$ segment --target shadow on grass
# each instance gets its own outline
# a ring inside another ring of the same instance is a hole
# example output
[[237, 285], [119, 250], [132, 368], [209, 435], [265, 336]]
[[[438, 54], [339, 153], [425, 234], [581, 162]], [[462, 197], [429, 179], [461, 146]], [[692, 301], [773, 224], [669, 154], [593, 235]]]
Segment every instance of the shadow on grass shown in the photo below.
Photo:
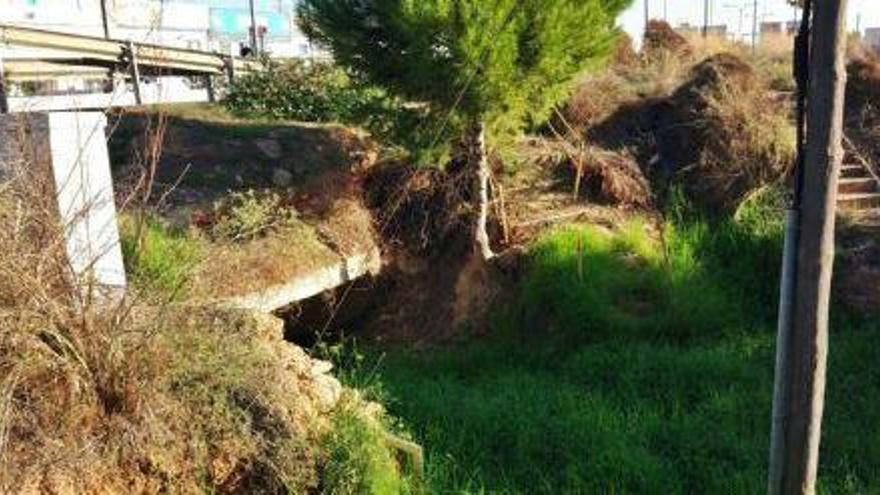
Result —
[[[500, 319], [494, 338], [418, 353], [390, 350], [382, 364], [382, 384], [392, 400], [391, 412], [404, 420], [427, 449], [430, 484], [436, 492], [549, 493], [758, 493], [764, 490], [774, 363], [774, 322], [779, 236], [771, 232], [761, 236], [736, 224], [689, 224], [667, 232], [665, 244], [652, 239], [637, 222], [613, 233], [579, 226], [555, 232], [537, 245], [519, 305]], [[839, 321], [833, 335], [821, 485], [826, 493], [860, 493], [879, 483], [877, 436], [880, 432], [880, 410], [870, 398], [880, 392], [880, 348], [876, 325]]]

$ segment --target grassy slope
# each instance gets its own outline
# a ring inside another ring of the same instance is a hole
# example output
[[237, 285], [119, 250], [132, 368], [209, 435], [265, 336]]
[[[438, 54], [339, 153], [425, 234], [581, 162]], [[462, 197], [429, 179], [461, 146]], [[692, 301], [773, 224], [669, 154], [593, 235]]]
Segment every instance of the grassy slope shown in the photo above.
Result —
[[[585, 227], [565, 229], [548, 236], [537, 247], [520, 305], [501, 320], [494, 340], [469, 343], [421, 354], [392, 350], [383, 361], [380, 378], [393, 401], [391, 412], [404, 419], [427, 448], [430, 484], [435, 492], [547, 493], [760, 493], [764, 489], [773, 375], [774, 313], [779, 241], [778, 228], [759, 228], [747, 218], [738, 224], [709, 225], [690, 222], [667, 234], [665, 250], [636, 224], [612, 234]], [[847, 322], [838, 314], [834, 322], [820, 485], [823, 493], [862, 493], [880, 486], [880, 410], [871, 399], [880, 393], [880, 333], [874, 324]]]

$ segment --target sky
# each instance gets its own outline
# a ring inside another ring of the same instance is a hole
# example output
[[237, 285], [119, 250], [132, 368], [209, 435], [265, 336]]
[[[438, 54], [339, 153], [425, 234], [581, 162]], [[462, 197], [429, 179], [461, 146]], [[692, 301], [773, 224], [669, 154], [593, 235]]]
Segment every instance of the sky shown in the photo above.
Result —
[[[711, 24], [727, 24], [729, 32], [751, 33], [752, 22], [753, 0], [710, 0]], [[648, 0], [651, 18], [664, 18], [664, 4], [668, 23], [675, 26], [683, 22], [699, 25], [703, 24], [703, 0]], [[880, 27], [880, 0], [848, 0], [848, 14], [849, 30], [855, 30], [857, 18], [861, 14], [860, 24], [862, 31], [867, 27]], [[783, 0], [758, 0], [758, 17], [760, 21], [781, 21], [793, 19], [793, 9]], [[634, 39], [639, 40], [644, 28], [644, 0], [634, 0], [633, 4], [620, 18], [621, 25]], [[742, 11], [742, 21], [740, 24], [740, 11]]]

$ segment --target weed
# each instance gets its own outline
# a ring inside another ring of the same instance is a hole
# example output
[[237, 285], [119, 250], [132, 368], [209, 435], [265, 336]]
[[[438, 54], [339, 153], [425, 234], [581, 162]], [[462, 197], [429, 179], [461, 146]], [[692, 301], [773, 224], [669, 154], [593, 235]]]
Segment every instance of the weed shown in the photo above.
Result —
[[215, 203], [214, 208], [214, 222], [210, 233], [216, 238], [232, 242], [248, 241], [263, 237], [269, 234], [291, 226], [297, 221], [298, 214], [295, 209], [282, 203], [282, 198], [275, 192], [259, 192], [252, 190], [241, 192], [234, 192]]
[[204, 247], [199, 241], [166, 225], [156, 218], [145, 218], [142, 225], [137, 225], [138, 220], [131, 216], [123, 216], [120, 225], [121, 245], [127, 272], [134, 283], [151, 292], [157, 292], [170, 296], [172, 300], [181, 298], [186, 294], [195, 267], [202, 259]]
[[322, 493], [338, 495], [350, 495], [373, 494], [377, 495], [410, 493], [409, 482], [400, 474], [395, 460], [385, 443], [384, 429], [379, 422], [380, 418], [369, 417], [357, 405], [358, 398], [351, 396], [343, 398], [332, 418], [332, 427], [329, 434], [323, 438], [323, 447], [328, 457], [322, 476]]

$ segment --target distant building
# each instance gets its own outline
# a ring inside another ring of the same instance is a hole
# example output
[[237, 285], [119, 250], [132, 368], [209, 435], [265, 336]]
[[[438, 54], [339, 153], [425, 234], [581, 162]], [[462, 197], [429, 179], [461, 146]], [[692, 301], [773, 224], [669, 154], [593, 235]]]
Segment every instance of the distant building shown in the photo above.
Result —
[[784, 22], [772, 21], [774, 22], [762, 22], [760, 25], [760, 35], [779, 35], [783, 34], [784, 30]]
[[[109, 34], [111, 38], [234, 55], [240, 55], [243, 47], [250, 44], [251, 18], [248, 0], [106, 0]], [[99, 0], [0, 0], [0, 23], [68, 33], [103, 37], [104, 31]], [[259, 47], [270, 56], [276, 58], [304, 58], [323, 57], [325, 53], [315, 49], [298, 27], [295, 18], [297, 0], [253, 0]], [[99, 92], [106, 86], [106, 75], [97, 77], [68, 76], [14, 85], [10, 90], [13, 96], [86, 93]], [[143, 77], [144, 92], [152, 86], [172, 94], [184, 94], [191, 89], [201, 87], [204, 81], [183, 77], [158, 78]], [[54, 54], [40, 48], [5, 47], [0, 53], [0, 57], [7, 59], [52, 58]]]
[[865, 33], [864, 40], [865, 45], [872, 48], [880, 54], [880, 27], [866, 29]]
[[[687, 23], [683, 23], [674, 29], [682, 35], [700, 35], [703, 31], [703, 27]], [[726, 24], [722, 24], [718, 25], [711, 25], [707, 27], [707, 34], [713, 36], [722, 37], [726, 37], [728, 32], [728, 28]]]
[[[241, 44], [249, 44], [251, 24], [248, 0], [107, 0], [110, 37], [201, 50], [211, 50], [238, 55]], [[103, 35], [99, 0], [0, 0], [0, 22], [43, 29], [98, 36]], [[298, 0], [254, 0], [257, 30], [260, 35], [259, 43], [270, 55], [278, 57], [309, 57], [317, 55], [312, 46], [298, 28], [295, 21], [295, 7]]]

